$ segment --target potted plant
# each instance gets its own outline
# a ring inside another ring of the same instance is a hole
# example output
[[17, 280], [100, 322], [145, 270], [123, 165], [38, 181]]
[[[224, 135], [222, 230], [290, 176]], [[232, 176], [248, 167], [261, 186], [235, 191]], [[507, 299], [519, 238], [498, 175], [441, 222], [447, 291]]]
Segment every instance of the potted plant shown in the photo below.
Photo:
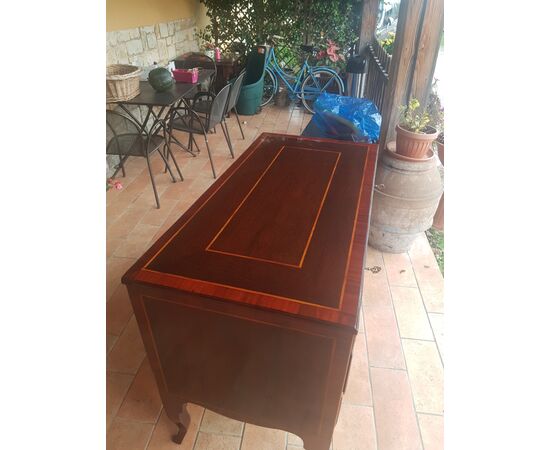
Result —
[[431, 119], [427, 111], [422, 112], [418, 111], [420, 104], [417, 99], [412, 98], [407, 106], [400, 106], [401, 118], [399, 123], [396, 127], [396, 153], [409, 158], [418, 159], [423, 159], [432, 145], [438, 134], [437, 129], [430, 125]]

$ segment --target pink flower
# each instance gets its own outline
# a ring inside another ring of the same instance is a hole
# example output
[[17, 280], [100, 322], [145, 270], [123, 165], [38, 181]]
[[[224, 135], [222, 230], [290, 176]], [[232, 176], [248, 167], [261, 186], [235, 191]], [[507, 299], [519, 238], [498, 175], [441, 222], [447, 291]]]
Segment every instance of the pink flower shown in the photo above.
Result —
[[322, 51], [319, 51], [317, 55], [318, 59], [324, 58], [326, 56], [326, 52], [324, 50], [320, 50]]
[[117, 190], [122, 190], [123, 186], [121, 182], [120, 181], [109, 178], [107, 181], [107, 185]]
[[330, 54], [329, 57], [329, 59], [333, 62], [337, 62], [339, 60], [339, 56], [334, 54]]

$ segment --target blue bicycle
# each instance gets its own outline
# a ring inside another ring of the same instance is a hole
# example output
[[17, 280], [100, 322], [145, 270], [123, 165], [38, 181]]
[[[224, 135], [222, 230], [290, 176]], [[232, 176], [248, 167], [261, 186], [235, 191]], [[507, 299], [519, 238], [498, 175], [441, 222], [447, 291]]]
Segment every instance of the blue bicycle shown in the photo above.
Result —
[[[261, 106], [265, 106], [272, 101], [279, 88], [279, 78], [284, 82], [288, 89], [288, 93], [291, 100], [300, 99], [305, 107], [309, 112], [313, 113], [313, 104], [319, 95], [323, 92], [332, 93], [342, 95], [344, 91], [344, 84], [337, 72], [329, 67], [323, 66], [310, 66], [308, 63], [309, 55], [314, 55], [316, 50], [313, 46], [301, 45], [301, 50], [307, 54], [297, 75], [282, 68], [277, 60], [274, 50], [274, 46], [269, 47], [264, 75], [264, 88]], [[273, 36], [270, 40], [275, 45], [278, 36]]]

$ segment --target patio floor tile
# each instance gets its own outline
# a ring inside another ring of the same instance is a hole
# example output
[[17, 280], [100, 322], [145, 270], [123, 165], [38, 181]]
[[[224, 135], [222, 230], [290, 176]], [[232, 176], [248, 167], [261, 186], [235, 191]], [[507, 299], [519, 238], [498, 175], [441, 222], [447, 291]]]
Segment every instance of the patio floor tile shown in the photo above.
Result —
[[368, 303], [363, 307], [365, 322], [365, 330], [369, 359], [369, 363], [371, 367], [380, 367], [400, 369], [405, 369], [405, 363], [397, 323], [391, 303], [388, 290], [388, 296], [389, 306], [379, 304], [372, 306]]
[[126, 286], [120, 284], [109, 301], [107, 302], [106, 309], [106, 327], [107, 333], [119, 336], [125, 328], [133, 314], [132, 306], [127, 291]]
[[375, 420], [378, 443], [378, 450], [422, 450], [422, 444], [413, 403], [412, 395], [406, 371], [380, 368], [371, 368]]
[[417, 283], [411, 262], [407, 253], [398, 254], [383, 253], [383, 257], [390, 286], [400, 286], [417, 287]]
[[121, 278], [128, 269], [135, 263], [136, 259], [134, 258], [121, 258], [113, 256], [107, 259], [106, 276], [106, 297], [107, 301], [108, 301], [121, 284]]
[[444, 356], [443, 352], [444, 352], [443, 348], [444, 344], [443, 345], [444, 337], [444, 315], [437, 313], [429, 313], [428, 315], [434, 334], [436, 342], [443, 364], [444, 364]]
[[141, 364], [145, 357], [145, 351], [135, 316], [132, 317], [122, 334], [109, 354], [107, 358], [107, 369], [114, 372], [119, 372], [123, 373], [136, 374]]
[[154, 431], [149, 444], [146, 450], [192, 450], [194, 446], [198, 431], [199, 426], [204, 412], [204, 408], [188, 403], [187, 407], [191, 420], [190, 425], [184, 438], [181, 444], [176, 444], [171, 440], [171, 436], [176, 434], [177, 430], [176, 426], [168, 417], [165, 411], [163, 410]]
[[129, 258], [139, 258], [149, 246], [149, 244], [155, 234], [158, 232], [159, 226], [148, 225], [140, 223], [129, 233], [124, 242], [121, 243], [114, 253], [114, 256]]
[[106, 354], [110, 354], [109, 353], [114, 346], [118, 338], [118, 336], [109, 334], [107, 334], [106, 341]]
[[291, 433], [287, 433], [287, 444], [289, 445], [293, 445], [299, 447], [303, 447], [303, 440], [298, 436]]
[[420, 290], [426, 309], [428, 313], [444, 313], [444, 293], [443, 288], [421, 287]]
[[156, 423], [162, 408], [162, 404], [153, 373], [147, 358], [145, 358], [131, 385], [118, 412], [117, 416], [123, 418], [141, 422]]
[[365, 336], [364, 334], [358, 334], [356, 337], [353, 351], [353, 355], [347, 382], [346, 391], [343, 398], [343, 402], [358, 405], [365, 405], [372, 406], [372, 401], [369, 371], [369, 366]]
[[107, 441], [106, 450], [145, 450], [153, 429], [154, 425], [150, 424], [142, 423], [120, 419], [115, 419], [112, 424], [107, 434]]
[[373, 417], [373, 409], [369, 407], [343, 404], [341, 408], [337, 424], [334, 431], [333, 438], [333, 450], [376, 450], [376, 435]]
[[403, 345], [416, 411], [437, 414], [443, 414], [443, 369], [437, 348], [435, 342], [413, 340], [403, 339]]
[[107, 397], [106, 407], [107, 430], [116, 415], [131, 384], [133, 379], [133, 375], [107, 372], [106, 389]]
[[200, 431], [211, 433], [216, 433], [237, 436], [242, 436], [244, 423], [236, 420], [231, 419], [211, 411], [206, 410], [200, 427]]
[[422, 414], [418, 414], [418, 420], [424, 447], [424, 450], [444, 450], [444, 442], [443, 435], [444, 425], [443, 416]]
[[434, 338], [421, 296], [417, 288], [392, 286], [391, 289], [392, 298], [399, 328], [401, 338], [409, 338], [429, 340], [433, 340]]
[[245, 426], [240, 450], [285, 450], [286, 446], [286, 432], [280, 430], [264, 428], [249, 424], [246, 424]]
[[[175, 199], [171, 199], [161, 198], [161, 208], [159, 209], [156, 208], [151, 210], [145, 214], [139, 223], [159, 227], [164, 223], [166, 219], [171, 213], [174, 208], [179, 201]], [[168, 188], [163, 195], [170, 189]], [[174, 186], [177, 186], [177, 182]]]
[[240, 450], [241, 438], [237, 436], [224, 435], [220, 434], [214, 434], [202, 432], [199, 432], [194, 449], [195, 450]]

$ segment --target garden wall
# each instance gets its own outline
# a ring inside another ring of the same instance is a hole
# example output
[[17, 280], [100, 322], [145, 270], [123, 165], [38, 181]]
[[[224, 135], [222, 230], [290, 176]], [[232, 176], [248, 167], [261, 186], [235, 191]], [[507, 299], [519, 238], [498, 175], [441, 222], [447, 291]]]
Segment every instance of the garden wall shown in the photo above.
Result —
[[[161, 65], [165, 65], [171, 60], [185, 52], [199, 50], [195, 38], [196, 26], [194, 17], [169, 21], [152, 25], [107, 32], [106, 41], [106, 64], [128, 64], [141, 67], [151, 66], [155, 62]], [[108, 177], [114, 172], [115, 157], [107, 156], [107, 175]], [[141, 111], [136, 108], [133, 114], [140, 115]], [[118, 162], [118, 156], [115, 161]]]

